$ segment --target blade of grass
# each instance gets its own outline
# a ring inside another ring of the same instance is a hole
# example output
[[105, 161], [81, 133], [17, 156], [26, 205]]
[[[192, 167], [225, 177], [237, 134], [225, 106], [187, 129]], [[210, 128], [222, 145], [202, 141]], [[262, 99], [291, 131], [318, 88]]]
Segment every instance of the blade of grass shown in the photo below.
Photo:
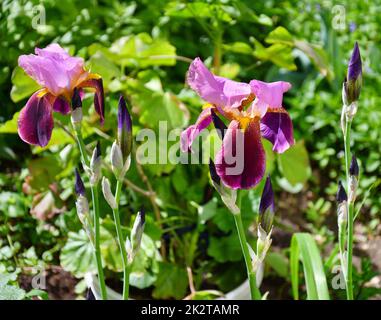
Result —
[[290, 262], [292, 290], [295, 301], [299, 299], [299, 259], [302, 263], [307, 292], [307, 300], [330, 300], [326, 277], [324, 271], [323, 265], [319, 251], [315, 241], [309, 233], [297, 233], [293, 235], [291, 243]]

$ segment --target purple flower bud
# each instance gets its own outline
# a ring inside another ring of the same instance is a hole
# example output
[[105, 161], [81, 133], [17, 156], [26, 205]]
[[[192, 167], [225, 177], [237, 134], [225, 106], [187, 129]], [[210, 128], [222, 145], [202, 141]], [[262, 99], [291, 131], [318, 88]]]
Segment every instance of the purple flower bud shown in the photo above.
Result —
[[96, 147], [96, 156], [98, 159], [101, 155], [101, 149], [100, 142], [98, 139]]
[[72, 104], [72, 109], [74, 110], [82, 107], [82, 102], [79, 89], [78, 88], [74, 88], [71, 104]]
[[132, 146], [132, 121], [129, 113], [127, 107], [126, 102], [122, 94], [119, 99], [118, 110], [118, 137], [117, 141], [121, 149], [124, 161], [127, 159], [131, 152]]
[[360, 50], [357, 42], [356, 42], [349, 62], [348, 67], [347, 76], [344, 82], [344, 86], [345, 100], [346, 104], [350, 105], [353, 102], [357, 101], [360, 95], [361, 88], [362, 84], [362, 63], [361, 59]]
[[356, 155], [353, 155], [351, 161], [349, 170], [350, 176], [355, 176], [357, 178], [359, 174], [359, 168], [357, 160], [355, 156]]
[[217, 115], [214, 111], [213, 109], [211, 110], [212, 120], [214, 125], [220, 138], [223, 140], [225, 133], [227, 129], [226, 125], [225, 124]]
[[264, 229], [268, 234], [271, 229], [273, 221], [275, 209], [274, 200], [274, 195], [272, 187], [270, 175], [268, 175], [266, 179], [265, 185], [263, 190], [259, 208], [260, 219], [260, 223], [263, 229]]
[[210, 175], [212, 180], [215, 184], [219, 185], [221, 180], [217, 173], [216, 168], [214, 163], [211, 158], [209, 162], [209, 167]]
[[341, 181], [339, 181], [338, 186], [338, 190], [336, 196], [336, 200], [339, 204], [343, 202], [348, 200], [347, 194], [343, 186]]
[[84, 184], [79, 173], [78, 169], [76, 167], [75, 172], [75, 191], [77, 195], [85, 196], [85, 189]]

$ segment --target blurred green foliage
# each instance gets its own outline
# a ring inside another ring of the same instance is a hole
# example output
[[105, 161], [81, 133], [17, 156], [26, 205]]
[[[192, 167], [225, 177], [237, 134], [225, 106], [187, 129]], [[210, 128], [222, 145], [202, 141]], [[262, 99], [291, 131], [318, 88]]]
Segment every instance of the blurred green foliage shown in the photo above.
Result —
[[[0, 3], [0, 164], [0, 272], [21, 272], [24, 266], [36, 264], [59, 264], [79, 278], [94, 268], [90, 245], [80, 228], [75, 211], [73, 192], [73, 168], [79, 164], [79, 154], [69, 133], [71, 119], [55, 113], [56, 124], [51, 142], [46, 148], [30, 147], [21, 141], [16, 133], [18, 112], [38, 86], [17, 67], [18, 55], [32, 53], [35, 47], [43, 47], [53, 42], [58, 42], [73, 54], [84, 57], [88, 69], [103, 76], [106, 94], [106, 123], [101, 129], [93, 108], [91, 95], [87, 95], [84, 104], [85, 117], [84, 136], [90, 148], [96, 139], [102, 139], [103, 154], [107, 155], [115, 136], [117, 101], [120, 93], [129, 97], [132, 103], [133, 129], [150, 128], [159, 132], [159, 121], [167, 121], [168, 128], [180, 130], [195, 121], [203, 103], [184, 83], [189, 62], [199, 55], [210, 68], [224, 76], [243, 81], [255, 78], [266, 81], [286, 80], [293, 84], [292, 90], [285, 95], [285, 105], [293, 120], [297, 145], [281, 156], [274, 154], [266, 141], [267, 169], [277, 181], [277, 192], [312, 193], [306, 212], [300, 212], [300, 208], [290, 208], [310, 222], [308, 227], [325, 238], [327, 244], [334, 240], [334, 231], [325, 225], [335, 213], [331, 204], [338, 180], [343, 174], [342, 135], [339, 122], [341, 109], [341, 86], [350, 52], [355, 41], [359, 41], [364, 64], [364, 86], [361, 94], [359, 110], [354, 122], [354, 150], [361, 164], [360, 199], [380, 174], [380, 136], [381, 116], [379, 96], [381, 51], [379, 46], [380, 2], [351, 1], [343, 7], [345, 16], [338, 16], [339, 1], [319, 1], [275, 0], [255, 2], [248, 0], [171, 1], [149, 0], [125, 1], [5, 0]], [[209, 182], [207, 165], [146, 164], [140, 167], [133, 161], [128, 177], [130, 183], [148, 192], [154, 191], [154, 199], [127, 184], [123, 191], [121, 214], [123, 226], [129, 228], [135, 214], [143, 203], [147, 208], [148, 216], [144, 253], [139, 258], [132, 275], [131, 285], [138, 289], [151, 288], [154, 298], [181, 298], [188, 292], [186, 266], [192, 267], [196, 289], [201, 290], [205, 286], [224, 291], [231, 290], [243, 281], [244, 273], [233, 272], [243, 267], [232, 217], [219, 200]], [[104, 245], [102, 251], [109, 277], [121, 277], [110, 211], [106, 203], [102, 203]], [[244, 223], [247, 228], [255, 221], [262, 184], [243, 195]], [[374, 229], [379, 221], [380, 199], [373, 190], [367, 199], [359, 217]], [[270, 267], [284, 278], [284, 256], [280, 254], [269, 259]], [[160, 240], [166, 245], [165, 261], [161, 261]], [[111, 178], [111, 172], [105, 167], [104, 174]], [[160, 225], [156, 218], [158, 210], [161, 217]]]

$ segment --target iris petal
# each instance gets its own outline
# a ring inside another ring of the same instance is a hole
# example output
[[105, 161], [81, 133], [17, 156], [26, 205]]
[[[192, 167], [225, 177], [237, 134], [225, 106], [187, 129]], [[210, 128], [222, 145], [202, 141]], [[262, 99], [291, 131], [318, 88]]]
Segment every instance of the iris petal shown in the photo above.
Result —
[[249, 84], [234, 81], [213, 75], [206, 67], [203, 63], [200, 58], [196, 58], [192, 63], [189, 68], [187, 76], [187, 81], [190, 87], [203, 99], [208, 102], [224, 108], [236, 108], [240, 106], [242, 101], [245, 100], [251, 91]]
[[43, 147], [47, 145], [51, 137], [54, 123], [53, 124], [52, 107], [52, 97], [48, 94], [40, 96], [40, 91], [38, 91], [32, 95], [23, 109], [21, 110], [18, 121], [18, 130], [20, 138], [27, 143]]
[[102, 125], [104, 122], [104, 106], [105, 108], [104, 100], [104, 96], [103, 81], [101, 77], [95, 74], [90, 74], [88, 78], [79, 84], [78, 87], [89, 87], [95, 89], [94, 102], [94, 107], [96, 111], [100, 117], [100, 121]]
[[278, 153], [282, 153], [295, 143], [293, 133], [293, 125], [288, 113], [282, 108], [277, 109], [269, 109], [265, 116], [261, 120], [261, 132], [263, 137], [270, 141], [273, 145], [273, 151]]
[[185, 130], [181, 133], [180, 142], [180, 147], [182, 152], [192, 152], [192, 150], [191, 146], [193, 142], [200, 133], [203, 130], [212, 122], [212, 118], [211, 113], [212, 108], [207, 108], [202, 111], [197, 120], [195, 124], [190, 126]]
[[238, 121], [233, 120], [230, 124], [224, 138], [222, 148], [217, 154], [215, 160], [217, 173], [221, 178], [224, 184], [233, 189], [248, 189], [253, 187], [259, 183], [265, 172], [265, 152], [260, 139], [260, 128], [259, 119], [255, 118], [249, 122], [246, 128], [242, 130]]

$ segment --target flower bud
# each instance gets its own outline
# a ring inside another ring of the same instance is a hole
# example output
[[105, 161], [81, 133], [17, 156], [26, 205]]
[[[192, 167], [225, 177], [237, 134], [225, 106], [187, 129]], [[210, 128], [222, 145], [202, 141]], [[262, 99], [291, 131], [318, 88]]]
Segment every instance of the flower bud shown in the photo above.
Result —
[[112, 193], [109, 180], [105, 177], [103, 177], [102, 182], [102, 191], [105, 199], [109, 205], [113, 210], [116, 209], [117, 209], [118, 205], [117, 206], [116, 200], [113, 194]]
[[131, 245], [133, 256], [135, 256], [138, 251], [140, 247], [145, 224], [145, 213], [143, 207], [138, 213], [135, 219], [133, 227], [131, 231]]
[[357, 42], [356, 42], [349, 62], [346, 80], [344, 81], [343, 94], [343, 101], [345, 105], [350, 105], [354, 102], [358, 101], [361, 89], [362, 83], [362, 63], [361, 59], [360, 50]]
[[[337, 209], [337, 215], [338, 231], [339, 241], [340, 251], [342, 255], [345, 250], [345, 242], [346, 232], [348, 217], [348, 210], [347, 195], [341, 181], [339, 181], [337, 194], [336, 196], [337, 204], [338, 202]], [[343, 262], [343, 259], [340, 260]]]
[[355, 202], [358, 184], [359, 168], [355, 155], [352, 156], [350, 167], [349, 170], [349, 195], [348, 199], [349, 203], [353, 203]]
[[73, 94], [71, 103], [72, 107], [71, 118], [72, 123], [75, 128], [80, 126], [83, 117], [82, 106], [82, 101], [80, 95], [80, 91], [76, 88], [75, 87]]
[[126, 237], [125, 246], [126, 251], [127, 255], [127, 259], [129, 264], [131, 264], [133, 260], [133, 255], [132, 246], [130, 241], [128, 237]]
[[118, 109], [118, 136], [117, 141], [121, 150], [124, 162], [126, 161], [131, 152], [132, 148], [132, 121], [129, 113], [127, 107], [126, 102], [123, 96], [121, 95], [119, 100]]
[[92, 157], [90, 163], [90, 172], [91, 170], [90, 177], [90, 182], [92, 185], [96, 185], [99, 181], [101, 177], [101, 153], [100, 142], [98, 141], [96, 146], [93, 151]]
[[343, 186], [341, 181], [339, 181], [338, 186], [338, 190], [336, 196], [336, 200], [338, 204], [343, 203], [341, 202], [346, 202], [348, 200], [346, 192]]
[[271, 237], [272, 229], [267, 233], [262, 227], [259, 223], [258, 227], [258, 231], [257, 250], [257, 255], [260, 262], [263, 262], [267, 253], [267, 252], [270, 247], [272, 242]]
[[274, 200], [274, 196], [272, 187], [271, 183], [270, 174], [266, 179], [265, 185], [263, 190], [259, 208], [259, 216], [260, 224], [264, 230], [268, 233], [271, 229], [272, 227], [275, 209]]
[[351, 161], [349, 171], [350, 175], [353, 176], [358, 177], [359, 173], [359, 168], [357, 160], [355, 156], [356, 155], [353, 155]]
[[75, 169], [75, 191], [77, 195], [76, 206], [77, 214], [80, 221], [83, 227], [91, 242], [93, 243], [94, 238], [94, 234], [93, 229], [91, 223], [89, 205], [85, 192], [85, 188], [82, 180], [79, 173], [78, 169]]
[[75, 191], [77, 195], [80, 195], [85, 196], [85, 187], [82, 179], [77, 168], [75, 170]]
[[111, 162], [113, 173], [118, 180], [123, 169], [123, 159], [122, 152], [119, 146], [116, 142], [114, 142], [111, 149]]

